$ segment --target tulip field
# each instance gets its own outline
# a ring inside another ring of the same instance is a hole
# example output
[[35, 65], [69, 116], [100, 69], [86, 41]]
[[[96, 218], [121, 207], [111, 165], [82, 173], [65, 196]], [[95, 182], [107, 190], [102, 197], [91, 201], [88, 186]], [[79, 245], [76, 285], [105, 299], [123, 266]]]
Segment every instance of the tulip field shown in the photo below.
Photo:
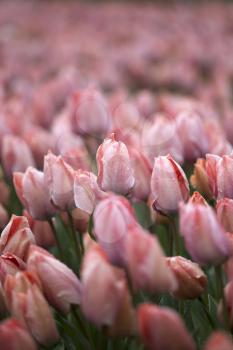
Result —
[[192, 2], [63, 1], [33, 1], [7, 0], [0, 3], [0, 350], [233, 350], [233, 22], [233, 3], [216, 1]]

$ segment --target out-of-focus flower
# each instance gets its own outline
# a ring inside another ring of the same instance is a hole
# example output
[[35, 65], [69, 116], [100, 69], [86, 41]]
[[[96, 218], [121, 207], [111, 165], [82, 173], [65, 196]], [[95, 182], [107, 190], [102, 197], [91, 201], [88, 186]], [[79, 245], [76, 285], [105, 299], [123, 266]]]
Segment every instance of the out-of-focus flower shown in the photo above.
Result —
[[59, 310], [65, 313], [68, 313], [72, 304], [80, 304], [81, 298], [81, 284], [79, 280], [71, 270], [64, 264], [55, 258], [45, 250], [36, 246], [32, 246], [31, 245], [27, 262], [27, 266], [28, 270], [33, 272], [37, 274], [42, 285], [44, 293], [51, 304]]
[[0, 204], [0, 229], [3, 229], [8, 222], [8, 214], [6, 210], [3, 206], [4, 205]]
[[108, 328], [112, 334], [128, 335], [132, 333], [134, 326], [134, 312], [131, 304], [130, 295], [127, 286], [126, 276], [123, 270], [110, 265], [104, 253], [97, 244], [93, 244], [85, 254], [81, 274], [81, 279], [83, 288], [81, 308], [85, 316], [99, 327], [104, 326]]
[[136, 98], [135, 102], [140, 114], [144, 117], [149, 119], [154, 112], [155, 112], [156, 104], [156, 100], [154, 95], [149, 91], [151, 90], [142, 90], [144, 91], [140, 91], [136, 97]]
[[155, 158], [153, 170], [151, 180], [151, 189], [154, 209], [160, 211], [164, 213], [172, 212], [177, 210], [180, 202], [186, 202], [189, 197], [189, 186], [188, 181], [184, 172], [180, 166], [173, 160], [171, 156], [161, 156], [156, 158]]
[[174, 274], [178, 283], [178, 287], [172, 294], [176, 297], [180, 299], [191, 299], [198, 298], [204, 291], [207, 285], [207, 278], [206, 276], [199, 266], [191, 261], [180, 256], [170, 257], [166, 259], [168, 265], [171, 270]]
[[[232, 281], [228, 282], [224, 289], [224, 293], [226, 305], [226, 307], [229, 325], [232, 330], [233, 328], [233, 306], [232, 302], [233, 298], [233, 281], [231, 280]], [[218, 306], [218, 317], [221, 322], [224, 320], [224, 310], [223, 301], [221, 300]]]
[[186, 248], [191, 256], [193, 260], [201, 264], [211, 264], [216, 265], [226, 260], [230, 253], [230, 244], [224, 231], [217, 219], [215, 214], [211, 207], [201, 204], [189, 203], [180, 205], [180, 231], [184, 239]]
[[102, 137], [106, 135], [109, 129], [111, 124], [111, 120], [107, 105], [102, 95], [96, 90], [92, 88], [88, 88], [84, 90], [76, 92], [73, 96], [71, 110], [71, 120], [72, 126], [74, 131], [81, 134], [86, 135], [97, 137]]
[[58, 341], [59, 337], [53, 317], [50, 308], [41, 291], [40, 286], [40, 282], [35, 274], [28, 272], [18, 272], [15, 276], [7, 275], [4, 286], [5, 294], [8, 307], [12, 314], [25, 325], [36, 340], [41, 344], [45, 346], [50, 346], [54, 344]]
[[132, 102], [124, 100], [117, 106], [112, 110], [112, 116], [114, 128], [119, 129], [123, 129], [123, 130], [127, 129], [129, 130], [136, 129], [140, 127], [141, 119], [140, 115], [137, 109], [135, 104]]
[[94, 212], [94, 232], [100, 245], [104, 249], [112, 263], [122, 264], [124, 259], [124, 253], [122, 247], [125, 236], [128, 231], [128, 226], [136, 222], [133, 209], [130, 204], [124, 197], [113, 195], [109, 195], [109, 197], [101, 201], [97, 206]]
[[0, 281], [3, 285], [5, 280], [5, 279], [8, 274], [15, 275], [17, 272], [22, 271], [26, 269], [26, 265], [23, 260], [22, 260], [18, 257], [16, 255], [9, 253], [7, 253], [0, 256]]
[[23, 139], [20, 138], [12, 135], [7, 135], [3, 138], [2, 149], [2, 160], [4, 169], [7, 175], [10, 176], [16, 171], [23, 172], [30, 166], [34, 166], [35, 165], [33, 157], [30, 149]]
[[199, 158], [196, 162], [194, 166], [194, 172], [190, 179], [192, 186], [199, 191], [202, 195], [208, 199], [210, 199], [212, 196], [210, 184], [206, 169], [206, 160], [202, 158]]
[[187, 331], [183, 322], [179, 316], [176, 312], [168, 308], [159, 307], [153, 304], [141, 304], [138, 309], [137, 313], [138, 325], [138, 330], [141, 338], [148, 349], [155, 350], [195, 350], [195, 345], [193, 340], [191, 336]]
[[0, 203], [4, 205], [4, 206], [8, 204], [10, 197], [10, 190], [8, 186], [5, 181], [1, 179], [0, 182], [0, 192], [1, 194], [0, 199]]
[[204, 349], [202, 350], [233, 350], [233, 344], [232, 339], [226, 332], [220, 331], [214, 331], [207, 340], [207, 341], [204, 346]]
[[21, 216], [12, 215], [11, 219], [7, 226], [3, 229], [0, 239], [0, 254], [9, 253], [15, 254], [15, 255], [23, 260], [25, 260], [27, 256], [28, 250], [31, 244], [35, 243], [35, 239], [33, 234], [29, 227], [28, 221], [25, 217]]
[[217, 202], [216, 209], [218, 219], [226, 231], [233, 233], [233, 199], [225, 198], [223, 198]]
[[112, 191], [116, 193], [122, 194], [126, 194], [130, 193], [133, 188], [135, 183], [135, 179], [133, 175], [133, 171], [130, 160], [129, 154], [126, 146], [123, 142], [119, 141], [120, 142], [115, 141], [115, 137], [112, 133], [110, 137], [104, 140], [103, 144], [101, 144], [98, 150], [96, 155], [98, 167], [98, 176], [97, 181], [102, 190], [107, 191]]
[[19, 321], [16, 319], [12, 318], [4, 321], [5, 322], [0, 323], [0, 342], [2, 350], [37, 350], [37, 346], [35, 342], [29, 333], [26, 327]]
[[29, 167], [25, 173], [14, 173], [13, 179], [16, 192], [20, 200], [30, 214], [34, 219], [42, 220], [46, 220], [55, 214], [56, 209], [50, 200], [49, 191], [46, 184], [44, 180], [44, 176], [43, 172], [37, 170], [31, 167]]
[[61, 156], [56, 156], [49, 152], [44, 159], [44, 180], [49, 191], [49, 195], [52, 202], [59, 210], [66, 210], [70, 209], [74, 207], [74, 179], [75, 173], [74, 169], [70, 166], [63, 160]]

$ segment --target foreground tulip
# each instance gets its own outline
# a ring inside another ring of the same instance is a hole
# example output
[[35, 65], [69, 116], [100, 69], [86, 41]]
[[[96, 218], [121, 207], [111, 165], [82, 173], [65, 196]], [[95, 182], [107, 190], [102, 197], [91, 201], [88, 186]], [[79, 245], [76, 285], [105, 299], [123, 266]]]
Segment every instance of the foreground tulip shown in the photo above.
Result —
[[9, 253], [7, 253], [0, 256], [0, 283], [1, 281], [3, 285], [5, 280], [5, 279], [8, 274], [13, 275], [15, 275], [17, 272], [22, 271], [26, 269], [26, 265], [23, 260], [13, 254]]
[[198, 298], [204, 291], [207, 285], [207, 278], [206, 276], [199, 266], [191, 261], [180, 256], [168, 258], [166, 260], [169, 267], [174, 274], [178, 283], [178, 288], [172, 293], [176, 298], [183, 299], [191, 299]]
[[135, 223], [136, 221], [133, 210], [129, 201], [128, 201], [123, 197], [114, 195], [110, 195], [109, 197], [101, 201], [97, 206], [94, 212], [94, 232], [100, 245], [104, 249], [112, 263], [116, 263], [122, 265], [124, 260], [124, 253], [122, 247], [125, 236], [128, 231], [128, 225]]
[[137, 313], [138, 325], [138, 330], [141, 338], [148, 349], [155, 350], [194, 350], [195, 346], [193, 341], [186, 329], [183, 322], [179, 316], [176, 312], [168, 308], [159, 307], [153, 304], [141, 304], [138, 309]]
[[29, 227], [28, 221], [25, 217], [21, 216], [12, 215], [11, 219], [7, 226], [3, 229], [0, 239], [0, 253], [2, 254], [7, 253], [11, 253], [24, 260], [25, 260], [28, 252], [28, 250], [31, 244], [35, 243], [35, 239], [33, 234]]
[[164, 213], [172, 212], [177, 210], [180, 202], [187, 201], [189, 197], [189, 185], [185, 174], [181, 167], [169, 156], [162, 156], [155, 158], [151, 181], [151, 189], [153, 202], [153, 206], [155, 210], [160, 211]]
[[35, 165], [33, 157], [30, 149], [26, 143], [21, 139], [15, 136], [11, 135], [8, 135], [4, 137], [2, 147], [2, 158], [3, 166], [5, 171], [8, 176], [12, 176], [13, 172], [17, 171], [21, 171], [24, 172], [29, 166], [33, 166]]
[[156, 237], [151, 235], [150, 233], [144, 230], [137, 224], [132, 224], [128, 226], [128, 230], [124, 242], [123, 250], [124, 252], [124, 266], [127, 271], [134, 290], [143, 290], [152, 293], [156, 292], [159, 293], [169, 291], [173, 291], [176, 289], [177, 285], [175, 278], [171, 270], [167, 267], [165, 257], [161, 247]]
[[28, 331], [22, 323], [16, 319], [12, 318], [12, 319], [5, 320], [4, 322], [0, 323], [0, 339], [1, 349], [4, 350], [37, 350], [37, 346], [35, 342], [31, 336]]
[[202, 195], [208, 199], [210, 199], [212, 197], [210, 184], [206, 169], [206, 160], [202, 158], [199, 158], [196, 162], [194, 166], [194, 172], [190, 179], [192, 186], [199, 191]]
[[217, 204], [216, 208], [218, 220], [219, 220], [226, 231], [231, 232], [233, 233], [233, 199], [232, 199], [225, 198], [218, 201]]
[[26, 326], [37, 342], [45, 346], [50, 346], [54, 344], [58, 341], [59, 337], [53, 317], [50, 308], [41, 291], [40, 286], [40, 282], [35, 274], [27, 272], [18, 272], [15, 276], [9, 275], [6, 278], [4, 288], [8, 307], [12, 314]]
[[79, 280], [73, 272], [64, 264], [55, 258], [45, 250], [36, 246], [31, 246], [30, 249], [27, 264], [28, 271], [31, 271], [37, 274], [42, 285], [46, 297], [51, 304], [56, 308], [64, 313], [68, 313], [72, 304], [80, 304], [81, 298], [81, 284]]
[[126, 195], [126, 194], [130, 193], [133, 188], [135, 181], [133, 174], [133, 170], [131, 166], [129, 154], [126, 146], [123, 142], [115, 140], [114, 134], [111, 134], [111, 136], [104, 140], [103, 144], [101, 144], [97, 152], [98, 176], [97, 182], [103, 191], [111, 191], [117, 193]]
[[127, 287], [126, 276], [123, 270], [110, 265], [105, 254], [97, 244], [93, 244], [88, 250], [84, 258], [81, 274], [81, 277], [83, 288], [81, 308], [86, 318], [95, 324], [99, 327], [105, 326], [113, 334], [127, 335], [131, 334], [134, 328], [134, 313], [131, 304], [130, 295]]
[[44, 180], [49, 191], [49, 195], [52, 202], [59, 210], [66, 210], [70, 209], [74, 207], [74, 194], [73, 190], [74, 182], [74, 178], [75, 172], [72, 167], [67, 164], [62, 158], [61, 156], [56, 156], [50, 152], [45, 156], [44, 161]]
[[191, 203], [180, 205], [180, 231], [184, 239], [186, 248], [191, 256], [193, 260], [201, 264], [210, 264], [217, 265], [227, 259], [230, 253], [230, 245], [223, 229], [219, 223], [215, 214], [211, 207], [206, 205]]
[[31, 167], [29, 167], [25, 173], [14, 173], [14, 184], [16, 192], [20, 200], [30, 214], [34, 219], [42, 220], [46, 220], [55, 214], [56, 210], [54, 206], [50, 200], [49, 192], [44, 180], [44, 174], [41, 172]]
[[214, 331], [208, 339], [204, 347], [204, 350], [233, 350], [233, 345], [232, 338], [226, 333], [222, 331]]

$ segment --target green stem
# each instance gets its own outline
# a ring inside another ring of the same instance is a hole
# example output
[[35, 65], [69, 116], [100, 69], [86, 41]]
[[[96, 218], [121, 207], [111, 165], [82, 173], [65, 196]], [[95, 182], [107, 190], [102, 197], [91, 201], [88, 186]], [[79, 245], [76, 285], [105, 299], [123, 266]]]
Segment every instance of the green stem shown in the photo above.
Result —
[[227, 307], [224, 290], [223, 274], [222, 267], [221, 265], [217, 265], [215, 268], [216, 282], [217, 291], [217, 295], [218, 301], [222, 300], [223, 310], [223, 314], [224, 328], [228, 331], [230, 331], [229, 320], [228, 314]]
[[215, 325], [212, 319], [206, 306], [205, 302], [202, 297], [199, 297], [198, 299], [202, 305], [206, 316], [213, 330], [214, 328], [215, 330]]
[[77, 234], [75, 229], [72, 216], [70, 212], [68, 210], [67, 214], [68, 213], [69, 220], [72, 236], [75, 248], [75, 250], [77, 254], [79, 266], [80, 266], [81, 262], [82, 253], [82, 249], [80, 244], [78, 240]]
[[170, 222], [169, 224], [172, 238], [173, 244], [173, 255], [177, 256], [180, 255], [180, 247], [179, 232], [178, 232], [174, 218], [170, 217]]
[[78, 327], [81, 331], [88, 341], [91, 347], [91, 349], [95, 349], [95, 346], [93, 342], [92, 337], [90, 333], [90, 330], [86, 328], [85, 324], [84, 324], [82, 319], [77, 311], [76, 307], [73, 305], [72, 304], [71, 309], [72, 313], [75, 319], [76, 323]]
[[50, 219], [49, 217], [48, 222], [54, 235], [57, 245], [59, 253], [59, 255], [62, 261], [64, 261], [64, 257], [62, 247], [57, 233], [56, 228], [51, 217]]

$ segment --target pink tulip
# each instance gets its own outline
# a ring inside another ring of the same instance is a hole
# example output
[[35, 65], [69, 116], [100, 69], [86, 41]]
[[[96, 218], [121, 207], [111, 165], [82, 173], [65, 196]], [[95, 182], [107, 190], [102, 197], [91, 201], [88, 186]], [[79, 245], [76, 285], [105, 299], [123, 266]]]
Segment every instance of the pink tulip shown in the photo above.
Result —
[[27, 262], [27, 267], [29, 271], [36, 273], [39, 278], [43, 288], [45, 294], [49, 302], [56, 308], [64, 313], [68, 313], [72, 304], [80, 304], [81, 298], [81, 286], [80, 282], [74, 273], [64, 264], [55, 258], [43, 249], [36, 246], [31, 246]]
[[26, 259], [27, 254], [29, 248], [31, 244], [35, 243], [35, 239], [33, 234], [29, 227], [28, 221], [25, 217], [12, 215], [11, 220], [2, 232], [0, 239], [0, 254], [9, 253], [15, 254], [15, 255], [23, 260]]
[[107, 198], [102, 200], [97, 206], [94, 212], [93, 221], [94, 219], [94, 232], [100, 245], [104, 249], [112, 263], [122, 264], [124, 259], [124, 253], [122, 249], [124, 238], [128, 231], [128, 225], [132, 224], [136, 222], [133, 209], [128, 201], [124, 197], [113, 195], [111, 195]]
[[26, 264], [20, 258], [15, 255], [10, 253], [7, 253], [0, 256], [0, 281], [3, 285], [5, 280], [5, 279], [8, 274], [13, 275], [15, 275], [17, 272], [22, 271], [26, 269]]
[[49, 191], [49, 195], [52, 202], [58, 209], [62, 210], [66, 210], [70, 209], [74, 207], [74, 195], [73, 191], [75, 171], [63, 160], [61, 156], [56, 156], [49, 152], [44, 159], [44, 180], [46, 184]]
[[232, 339], [230, 335], [222, 331], [214, 331], [210, 336], [205, 344], [204, 349], [202, 350], [233, 350], [233, 344]]
[[111, 122], [109, 113], [107, 107], [107, 105], [103, 97], [99, 92], [92, 88], [88, 88], [82, 91], [78, 91], [74, 94], [72, 102], [71, 121], [74, 131], [84, 135], [88, 135], [96, 137], [100, 137], [105, 136], [108, 131], [110, 127]]
[[133, 170], [131, 166], [129, 154], [127, 148], [123, 142], [119, 141], [120, 142], [115, 141], [114, 133], [109, 138], [105, 139], [103, 143], [99, 148], [97, 152], [98, 176], [97, 182], [103, 191], [112, 191], [121, 194], [126, 194], [130, 193], [133, 188], [135, 181], [133, 174]]
[[208, 204], [201, 194], [199, 192], [195, 191], [189, 199], [188, 203], [198, 204], [203, 205], [207, 205], [208, 207]]
[[207, 278], [206, 276], [199, 266], [191, 261], [180, 256], [168, 258], [166, 260], [169, 267], [174, 274], [178, 283], [178, 287], [172, 294], [179, 299], [191, 299], [198, 298], [204, 291], [207, 285]]
[[0, 323], [0, 339], [1, 349], [4, 350], [37, 350], [37, 346], [35, 342], [23, 324], [16, 319], [12, 318], [4, 321], [5, 322]]
[[2, 158], [3, 166], [5, 171], [8, 176], [12, 176], [13, 172], [17, 171], [21, 171], [24, 172], [29, 166], [33, 166], [35, 165], [33, 157], [30, 149], [28, 145], [21, 139], [15, 136], [11, 135], [7, 135], [3, 138], [2, 151]]
[[81, 274], [81, 279], [83, 288], [81, 308], [86, 318], [95, 324], [99, 327], [104, 326], [109, 328], [111, 333], [124, 335], [128, 335], [132, 333], [134, 314], [131, 304], [130, 295], [127, 286], [126, 276], [123, 270], [110, 265], [104, 253], [97, 244], [93, 244], [85, 254]]
[[190, 203], [181, 205], [180, 210], [180, 231], [184, 239], [186, 248], [191, 256], [193, 260], [201, 264], [212, 264], [216, 265], [224, 261], [230, 255], [230, 245], [223, 229], [219, 223], [215, 214], [211, 207], [201, 204]]
[[16, 192], [18, 196], [22, 203], [30, 214], [34, 219], [42, 220], [46, 220], [55, 214], [56, 210], [54, 206], [50, 200], [49, 191], [45, 182], [44, 175], [43, 173], [31, 167], [29, 167], [25, 173], [14, 173], [14, 184]]
[[151, 183], [151, 187], [152, 197], [154, 202], [153, 207], [157, 210], [165, 213], [177, 210], [180, 202], [188, 200], [189, 196], [189, 186], [188, 181], [184, 172], [180, 166], [169, 156], [162, 156], [155, 158], [154, 166], [152, 174]]
[[49, 346], [53, 345], [58, 341], [59, 337], [53, 317], [49, 306], [40, 289], [40, 282], [35, 274], [27, 272], [18, 272], [15, 276], [9, 275], [6, 278], [4, 288], [7, 302], [9, 309], [13, 315], [25, 325], [37, 342], [45, 346]]
[[219, 221], [222, 225], [226, 231], [231, 232], [233, 233], [233, 199], [225, 198], [218, 201], [216, 206], [217, 216]]
[[138, 309], [137, 313], [138, 325], [138, 330], [141, 338], [148, 349], [155, 350], [195, 350], [194, 342], [190, 335], [187, 331], [183, 322], [179, 316], [176, 312], [168, 308], [162, 307], [157, 306], [153, 304], [141, 304]]

